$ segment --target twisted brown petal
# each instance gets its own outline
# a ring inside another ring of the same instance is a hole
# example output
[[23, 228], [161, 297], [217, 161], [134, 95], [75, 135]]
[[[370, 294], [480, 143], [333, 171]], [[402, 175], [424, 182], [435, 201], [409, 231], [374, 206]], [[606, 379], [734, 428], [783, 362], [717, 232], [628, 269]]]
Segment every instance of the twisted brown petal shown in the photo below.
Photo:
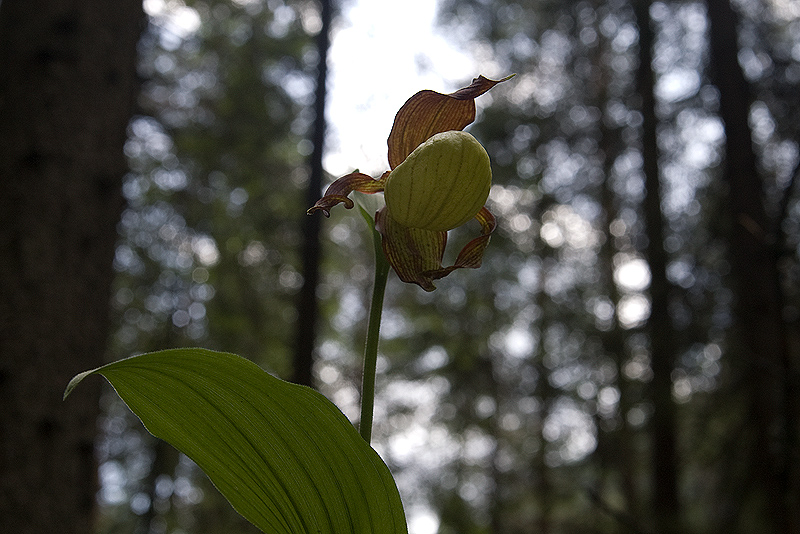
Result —
[[483, 207], [479, 213], [474, 217], [481, 223], [482, 229], [482, 235], [469, 241], [460, 252], [453, 266], [446, 267], [423, 273], [423, 276], [430, 277], [435, 280], [446, 276], [456, 269], [463, 268], [480, 268], [484, 252], [489, 242], [491, 234], [496, 227], [496, 220], [486, 207]]
[[424, 274], [440, 269], [447, 239], [447, 233], [407, 227], [393, 220], [389, 215], [387, 209], [383, 208], [377, 212], [375, 220], [377, 230], [382, 236], [382, 248], [389, 263], [403, 282], [415, 283], [427, 291], [433, 291], [435, 287], [432, 282], [433, 278]]
[[384, 190], [385, 179], [389, 175], [388, 171], [377, 180], [365, 174], [357, 172], [353, 172], [338, 179], [331, 184], [327, 189], [323, 197], [307, 210], [307, 214], [310, 215], [317, 211], [322, 211], [326, 217], [329, 217], [331, 208], [340, 203], [344, 203], [346, 209], [350, 209], [354, 206], [354, 202], [347, 196], [354, 191], [370, 194], [381, 192]]
[[484, 206], [475, 217], [482, 225], [482, 235], [470, 241], [460, 252], [453, 266], [445, 267], [441, 266], [447, 239], [447, 232], [436, 232], [403, 226], [392, 219], [385, 208], [376, 213], [376, 228], [381, 234], [384, 253], [401, 280], [408, 283], [415, 283], [428, 292], [436, 289], [433, 281], [444, 277], [459, 268], [479, 268], [482, 262], [483, 255], [492, 233], [496, 227], [496, 219]]
[[452, 130], [461, 130], [475, 120], [475, 106], [474, 99], [483, 94], [499, 83], [507, 80], [514, 75], [499, 80], [491, 80], [482, 76], [476, 77], [470, 85], [450, 94], [444, 94], [429, 90], [420, 91], [407, 100], [397, 113], [388, 140], [388, 158], [391, 170], [398, 165], [418, 146], [436, 133]]

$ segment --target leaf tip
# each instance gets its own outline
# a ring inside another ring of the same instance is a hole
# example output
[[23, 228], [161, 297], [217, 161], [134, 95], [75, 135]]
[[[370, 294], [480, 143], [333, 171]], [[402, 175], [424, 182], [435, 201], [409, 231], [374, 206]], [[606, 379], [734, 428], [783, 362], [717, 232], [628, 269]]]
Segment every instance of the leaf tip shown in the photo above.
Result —
[[66, 387], [63, 395], [62, 400], [65, 400], [75, 387], [87, 376], [95, 372], [95, 370], [90, 370], [81, 373], [72, 378]]

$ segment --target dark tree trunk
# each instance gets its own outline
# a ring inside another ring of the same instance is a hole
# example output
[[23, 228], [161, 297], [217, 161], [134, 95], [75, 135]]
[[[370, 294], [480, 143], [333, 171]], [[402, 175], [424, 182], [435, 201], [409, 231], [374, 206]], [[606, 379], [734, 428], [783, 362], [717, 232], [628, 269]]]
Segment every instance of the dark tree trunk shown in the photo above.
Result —
[[[303, 224], [303, 273], [304, 281], [298, 297], [298, 317], [293, 364], [293, 382], [309, 386], [313, 386], [313, 354], [315, 343], [319, 310], [316, 295], [319, 278], [319, 267], [321, 259], [321, 248], [320, 237], [321, 221], [319, 217], [305, 217]], [[316, 203], [321, 193], [323, 173], [322, 158], [323, 158], [326, 123], [325, 117], [327, 68], [327, 58], [330, 41], [330, 28], [332, 16], [332, 0], [320, 0], [322, 26], [317, 41], [319, 60], [316, 83], [314, 128], [312, 133], [313, 151], [310, 158], [310, 177], [307, 191], [306, 206], [310, 207]]]
[[737, 26], [738, 18], [728, 0], [707, 0], [710, 29], [710, 45], [712, 74], [720, 95], [720, 114], [725, 126], [726, 141], [724, 178], [728, 187], [729, 225], [728, 246], [735, 291], [735, 328], [731, 349], [746, 377], [743, 382], [755, 431], [750, 440], [742, 439], [740, 447], [747, 447], [751, 475], [746, 488], [741, 488], [744, 503], [759, 510], [762, 529], [772, 532], [797, 532], [800, 527], [791, 517], [789, 459], [792, 452], [787, 450], [788, 436], [785, 392], [787, 359], [781, 313], [777, 258], [772, 245], [771, 224], [765, 208], [765, 198], [748, 120], [752, 99], [751, 89], [738, 62]]
[[93, 454], [100, 381], [63, 403], [62, 392], [73, 374], [102, 364], [108, 328], [108, 308], [117, 220], [123, 205], [121, 182], [127, 167], [122, 148], [138, 85], [135, 70], [136, 45], [143, 21], [141, 0], [1, 0], [0, 11], [0, 451], [0, 533], [90, 533], [96, 490], [96, 468]]
[[[623, 370], [627, 358], [626, 351], [627, 331], [621, 327], [618, 312], [614, 308], [610, 328], [601, 334], [604, 349], [614, 360], [618, 375], [617, 384], [620, 392], [619, 411], [623, 418], [619, 428], [610, 431], [604, 430], [597, 433], [597, 446], [594, 454], [600, 467], [600, 474], [596, 485], [590, 492], [590, 496], [600, 509], [611, 513], [617, 522], [633, 531], [637, 531], [641, 512], [642, 493], [638, 488], [636, 473], [638, 457], [634, 445], [637, 432], [624, 418], [638, 398]], [[604, 235], [598, 256], [600, 285], [613, 303], [620, 303], [621, 293], [614, 280], [614, 256], [620, 251], [610, 227], [619, 215], [618, 204], [619, 200], [613, 185], [614, 165], [625, 145], [619, 128], [611, 126], [611, 121], [601, 120], [598, 124], [600, 134], [599, 151], [604, 155], [602, 163], [604, 179], [598, 194], [602, 211], [597, 223]], [[596, 94], [593, 98], [597, 107], [602, 109], [612, 96], [609, 87], [614, 75], [607, 56], [607, 50], [611, 45], [609, 41], [604, 41], [596, 49], [590, 60], [600, 67], [601, 74], [595, 88]], [[621, 493], [623, 499], [621, 509], [617, 510], [606, 504], [605, 487], [613, 488], [615, 479], [619, 481], [615, 489]], [[602, 429], [604, 423], [599, 413], [595, 416], [598, 427]]]
[[664, 220], [662, 211], [657, 138], [657, 123], [654, 94], [654, 75], [652, 69], [653, 32], [650, 26], [649, 0], [637, 0], [635, 7], [639, 36], [639, 67], [637, 73], [637, 89], [642, 101], [641, 111], [643, 116], [642, 149], [643, 169], [645, 184], [644, 212], [645, 230], [648, 243], [644, 251], [651, 275], [650, 293], [651, 301], [651, 311], [647, 326], [651, 347], [651, 362], [653, 377], [650, 386], [654, 412], [651, 420], [653, 509], [656, 533], [681, 533], [679, 511], [676, 436], [676, 411], [672, 396], [672, 374], [675, 358], [674, 334], [669, 311], [671, 286], [666, 273], [668, 257], [664, 247]]

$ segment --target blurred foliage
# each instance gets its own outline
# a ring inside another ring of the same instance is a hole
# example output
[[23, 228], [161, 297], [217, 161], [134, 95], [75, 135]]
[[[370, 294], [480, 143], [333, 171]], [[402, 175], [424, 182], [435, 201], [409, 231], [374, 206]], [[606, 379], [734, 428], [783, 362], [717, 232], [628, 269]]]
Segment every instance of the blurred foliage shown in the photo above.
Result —
[[[144, 80], [139, 116], [132, 121], [126, 151], [132, 168], [123, 185], [128, 207], [122, 216], [115, 266], [118, 273], [113, 304], [119, 325], [112, 343], [112, 359], [162, 348], [200, 346], [244, 354], [280, 377], [290, 375], [295, 293], [302, 283], [297, 248], [307, 173], [305, 159], [310, 150], [307, 134], [313, 115], [307, 108], [313, 99], [313, 77], [317, 59], [314, 37], [319, 23], [314, 2], [238, 2], [212, 1], [151, 3], [150, 26], [140, 45], [140, 73]], [[145, 434], [110, 396], [100, 450], [104, 532], [170, 532], [178, 530], [197, 532], [254, 532], [254, 528], [237, 516], [193, 466]]]
[[[123, 241], [117, 255], [120, 291], [116, 299], [128, 314], [117, 337], [120, 350], [135, 351], [148, 347], [202, 342], [249, 354], [279, 373], [287, 372], [286, 323], [292, 320], [292, 295], [300, 283], [295, 252], [302, 205], [298, 196], [306, 179], [303, 156], [309, 151], [305, 137], [311, 119], [306, 109], [313, 90], [312, 75], [316, 56], [300, 11], [314, 6], [239, 4], [222, 1], [191, 3], [200, 21], [199, 29], [184, 38], [171, 34], [169, 21], [154, 17], [150, 33], [141, 45], [142, 73], [146, 81], [141, 101], [143, 115], [133, 121], [127, 150], [132, 169], [124, 185], [129, 204], [120, 228]], [[160, 328], [171, 321], [173, 328]]]
[[[518, 75], [491, 92], [470, 130], [489, 150], [495, 178], [488, 205], [500, 222], [480, 270], [450, 275], [430, 294], [390, 278], [383, 325], [375, 424], [376, 447], [395, 473], [411, 519], [434, 515], [441, 533], [535, 532], [653, 532], [652, 416], [649, 269], [643, 252], [648, 241], [643, 212], [642, 99], [636, 88], [639, 34], [632, 4], [623, 0], [525, 1], [446, 0], [439, 21], [457, 45], [472, 50], [488, 76]], [[298, 235], [306, 173], [316, 18], [313, 3], [222, 1], [189, 2], [202, 24], [181, 36], [173, 18], [156, 16], [142, 45], [142, 115], [132, 123], [128, 152], [132, 166], [124, 189], [130, 205], [120, 226], [115, 305], [119, 323], [112, 356], [174, 346], [197, 345], [239, 353], [283, 377], [289, 374], [294, 294], [300, 285]], [[719, 115], [719, 89], [710, 82], [707, 9], [703, 2], [655, 2], [650, 5], [660, 173], [674, 363], [671, 375], [676, 424], [680, 509], [686, 532], [756, 532], [764, 522], [763, 497], [746, 491], [757, 451], [737, 446], [756, 427], [743, 388], [751, 370], [735, 342], [734, 293], [728, 251], [729, 220], [723, 180], [725, 129]], [[794, 375], [776, 377], [775, 389], [797, 383], [800, 309], [800, 209], [796, 189], [800, 135], [800, 13], [791, 1], [735, 2], [740, 17], [739, 60], [755, 98], [749, 117], [779, 269], [783, 301], [783, 322]], [[190, 464], [137, 430], [117, 404], [108, 399], [100, 448], [104, 532], [127, 532], [138, 517], [138, 532], [237, 532], [236, 519]], [[341, 210], [324, 224], [327, 240], [318, 291], [323, 316], [316, 369], [319, 386], [354, 421], [371, 272], [370, 243], [360, 216]], [[788, 397], [785, 417], [790, 437], [797, 442], [798, 399]], [[457, 251], [477, 230], [469, 226], [452, 234], [450, 251]]]
[[[419, 376], [420, 381], [441, 379], [430, 424], [404, 430], [423, 434], [420, 451], [445, 435], [459, 451], [434, 470], [406, 451], [398, 466], [415, 472], [441, 515], [441, 532], [528, 532], [532, 524], [541, 532], [659, 531], [664, 526], [654, 524], [651, 425], [654, 406], [648, 329], [650, 272], [643, 253], [648, 237], [644, 230], [642, 155], [642, 96], [637, 93], [638, 33], [633, 5], [627, 2], [488, 2], [455, 1], [446, 2], [441, 23], [503, 72], [518, 72], [515, 83], [498, 89], [472, 131], [491, 151], [495, 182], [488, 207], [499, 214], [500, 228], [479, 275], [446, 281], [431, 308], [415, 304], [408, 330], [390, 346], [411, 346], [409, 367], [433, 360], [438, 364]], [[668, 307], [675, 346], [672, 387], [678, 411], [678, 481], [687, 531], [751, 532], [768, 519], [760, 497], [748, 489], [759, 451], [735, 451], [737, 439], [757, 427], [740, 387], [753, 367], [742, 363], [733, 318], [734, 291], [726, 255], [728, 228], [722, 172], [725, 132], [718, 115], [718, 89], [709, 83], [706, 6], [698, 2], [654, 3], [648, 9], [655, 38], [653, 63], [664, 220], [670, 296]], [[793, 184], [798, 170], [798, 59], [785, 48], [800, 32], [800, 14], [778, 2], [756, 9], [757, 2], [743, 4], [740, 60], [757, 97], [750, 116], [761, 167], [767, 212], [785, 229], [780, 273], [784, 289], [786, 331], [797, 332], [797, 221], [800, 213]], [[788, 398], [785, 425], [797, 443], [797, 400]], [[774, 382], [775, 391], [797, 379], [790, 374]], [[798, 357], [795, 340], [790, 352], [796, 374]], [[407, 379], [409, 369], [399, 365], [396, 374]], [[797, 507], [798, 494], [785, 496]]]

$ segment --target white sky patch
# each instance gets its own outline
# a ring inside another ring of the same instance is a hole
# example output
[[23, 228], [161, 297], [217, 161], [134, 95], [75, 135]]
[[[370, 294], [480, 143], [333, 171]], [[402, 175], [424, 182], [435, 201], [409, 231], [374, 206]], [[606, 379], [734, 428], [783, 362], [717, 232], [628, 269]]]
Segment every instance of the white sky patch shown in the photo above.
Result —
[[700, 87], [701, 83], [699, 75], [696, 71], [687, 69], [676, 69], [664, 74], [657, 80], [655, 91], [657, 96], [664, 101], [675, 102], [683, 100], [696, 94]]
[[438, 517], [432, 510], [425, 508], [418, 510], [412, 510], [410, 514], [409, 525], [408, 524], [409, 531], [418, 534], [434, 534], [439, 531], [440, 522]]
[[324, 163], [327, 171], [338, 177], [355, 169], [376, 176], [388, 169], [386, 141], [396, 113], [405, 101], [419, 90], [430, 89], [442, 92], [451, 92], [468, 83], [479, 74], [476, 63], [466, 51], [458, 50], [434, 25], [439, 2], [428, 0], [407, 0], [403, 2], [375, 2], [357, 0], [345, 8], [333, 31], [330, 58], [329, 94], [327, 114], [329, 135]]
[[192, 239], [191, 247], [199, 262], [206, 267], [215, 265], [220, 260], [220, 254], [215, 241], [210, 236], [198, 235]]
[[633, 328], [640, 325], [649, 317], [650, 311], [650, 301], [642, 294], [623, 295], [618, 304], [618, 314], [620, 322], [623, 328]]
[[180, 44], [180, 40], [184, 39], [199, 29], [201, 22], [200, 16], [194, 9], [185, 5], [181, 2], [168, 2], [164, 0], [143, 0], [143, 10], [158, 23], [164, 30], [161, 35], [162, 43], [167, 49], [174, 49]]
[[505, 336], [505, 348], [507, 353], [514, 358], [525, 358], [530, 356], [535, 346], [535, 340], [532, 334], [526, 329], [515, 327], [510, 330]]
[[621, 262], [616, 268], [614, 272], [614, 277], [617, 285], [626, 291], [642, 291], [650, 286], [651, 277], [648, 265], [644, 259], [638, 258], [634, 258], [627, 261]]
[[[324, 164], [327, 171], [337, 177], [357, 169], [377, 177], [388, 168], [386, 142], [395, 114], [404, 102], [419, 90], [430, 89], [447, 93], [466, 85], [479, 74], [491, 75], [491, 72], [479, 72], [477, 62], [468, 51], [457, 48], [457, 42], [440, 33], [435, 24], [439, 1], [411, 0], [390, 3], [353, 0], [344, 7], [340, 16], [334, 21], [329, 54], [328, 102], [326, 113], [328, 121], [328, 139]], [[195, 10], [186, 6], [179, 0], [144, 0], [144, 10], [163, 27], [162, 44], [170, 50], [200, 27], [200, 18]], [[248, 0], [234, 0], [245, 6]]]

